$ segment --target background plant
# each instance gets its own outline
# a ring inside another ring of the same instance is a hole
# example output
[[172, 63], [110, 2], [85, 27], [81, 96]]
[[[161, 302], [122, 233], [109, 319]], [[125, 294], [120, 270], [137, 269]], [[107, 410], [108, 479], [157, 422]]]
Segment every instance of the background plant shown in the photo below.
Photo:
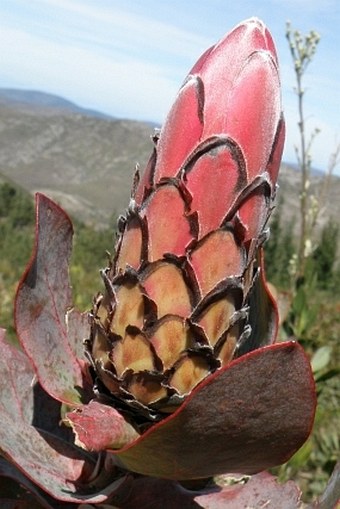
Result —
[[288, 22], [286, 33], [295, 73], [296, 81], [295, 91], [298, 99], [298, 115], [299, 143], [295, 148], [301, 178], [300, 187], [300, 207], [298, 236], [293, 237], [293, 222], [283, 224], [279, 206], [271, 224], [271, 236], [266, 249], [267, 272], [269, 278], [279, 289], [279, 295], [289, 311], [284, 320], [280, 333], [282, 339], [294, 338], [304, 345], [311, 358], [318, 394], [318, 408], [313, 433], [307, 442], [288, 463], [275, 470], [282, 481], [294, 477], [299, 483], [308, 499], [322, 492], [339, 456], [340, 448], [339, 437], [340, 419], [338, 395], [340, 391], [339, 372], [340, 354], [339, 347], [340, 325], [339, 312], [340, 306], [338, 245], [339, 223], [331, 217], [320, 231], [319, 222], [326, 209], [332, 174], [339, 161], [340, 144], [336, 146], [324, 175], [320, 193], [316, 196], [310, 185], [312, 168], [312, 148], [313, 142], [319, 131], [316, 127], [308, 137], [307, 132], [305, 110], [304, 106], [305, 90], [303, 80], [306, 71], [315, 56], [320, 37], [316, 31], [312, 30], [306, 35], [297, 30], [293, 30]]

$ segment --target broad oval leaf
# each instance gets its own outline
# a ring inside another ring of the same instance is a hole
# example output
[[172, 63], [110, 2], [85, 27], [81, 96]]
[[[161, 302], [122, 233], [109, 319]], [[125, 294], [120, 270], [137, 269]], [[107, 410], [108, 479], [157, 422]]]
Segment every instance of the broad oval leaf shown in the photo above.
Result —
[[160, 423], [153, 426], [138, 440], [116, 454], [125, 468], [147, 475], [171, 479], [189, 479], [213, 476], [227, 471], [252, 474], [287, 461], [306, 440], [311, 430], [315, 412], [316, 401], [313, 380], [309, 362], [301, 347], [296, 342], [286, 342], [261, 348], [246, 354], [204, 380], [191, 394], [176, 412]]

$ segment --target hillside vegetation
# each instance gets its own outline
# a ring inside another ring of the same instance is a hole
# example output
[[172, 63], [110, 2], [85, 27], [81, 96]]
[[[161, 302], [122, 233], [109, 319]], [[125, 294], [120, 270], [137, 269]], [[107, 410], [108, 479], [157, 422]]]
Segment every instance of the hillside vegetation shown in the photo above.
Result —
[[0, 103], [0, 173], [29, 192], [41, 191], [55, 199], [71, 213], [81, 220], [94, 225], [107, 226], [113, 211], [118, 213], [124, 209], [128, 202], [132, 177], [138, 162], [143, 168], [152, 149], [151, 137], [153, 130], [149, 124], [127, 120], [102, 119], [56, 108], [10, 102], [3, 99]]

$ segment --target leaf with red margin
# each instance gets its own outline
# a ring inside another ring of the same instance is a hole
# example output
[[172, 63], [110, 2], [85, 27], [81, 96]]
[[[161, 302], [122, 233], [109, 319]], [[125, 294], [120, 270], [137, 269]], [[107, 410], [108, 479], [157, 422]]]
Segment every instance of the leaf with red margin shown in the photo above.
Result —
[[[95, 467], [95, 458], [67, 441], [67, 429], [60, 429], [58, 436], [52, 432], [57, 430], [60, 416], [57, 422], [51, 423], [51, 414], [57, 413], [53, 405], [61, 405], [45, 394], [44, 402], [40, 401], [41, 393], [34, 382], [35, 376], [27, 358], [24, 353], [7, 343], [4, 337], [4, 331], [0, 328], [0, 450], [32, 481], [57, 500], [73, 502], [87, 501], [97, 503], [103, 502], [124, 482], [124, 478], [119, 479], [102, 489], [97, 493], [93, 493], [93, 487], [89, 485], [86, 493], [86, 485]], [[35, 420], [41, 426], [35, 428]], [[47, 425], [43, 428], [45, 421]]]
[[33, 255], [18, 288], [15, 305], [15, 314], [16, 328], [21, 342], [35, 369], [39, 381], [46, 391], [55, 398], [70, 405], [76, 405], [88, 400], [91, 391], [83, 360], [79, 358], [81, 352], [80, 343], [89, 333], [85, 316], [72, 309], [72, 300], [68, 269], [71, 252], [73, 231], [71, 221], [63, 210], [44, 195], [36, 194], [36, 237]]
[[135, 430], [116, 409], [111, 406], [103, 404], [99, 401], [93, 400], [88, 404], [78, 408], [74, 411], [66, 414], [66, 418], [70, 423], [77, 437], [76, 442], [87, 450], [92, 451], [101, 451], [108, 447], [115, 448], [121, 448], [136, 439], [140, 435]]
[[287, 461], [306, 440], [311, 430], [314, 418], [316, 402], [314, 383], [309, 362], [301, 346], [293, 341], [267, 346], [248, 353], [208, 377], [196, 387], [175, 413], [149, 429], [136, 441], [116, 453], [125, 468], [147, 475], [177, 480], [209, 477], [226, 472], [238, 472], [252, 474]]

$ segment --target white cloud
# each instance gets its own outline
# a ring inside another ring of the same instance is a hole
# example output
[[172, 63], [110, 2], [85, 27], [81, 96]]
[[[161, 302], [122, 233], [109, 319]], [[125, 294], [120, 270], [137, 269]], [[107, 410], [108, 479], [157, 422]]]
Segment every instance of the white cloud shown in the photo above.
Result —
[[[142, 15], [134, 13], [130, 10], [123, 10], [121, 3], [119, 8], [115, 7], [113, 1], [109, 8], [102, 5], [97, 6], [93, 3], [63, 0], [30, 0], [33, 5], [53, 8], [55, 14], [61, 14], [64, 18], [66, 25], [59, 27], [65, 31], [72, 25], [72, 33], [74, 29], [82, 36], [82, 42], [95, 42], [100, 45], [111, 46], [120, 51], [127, 50], [138, 53], [142, 47], [151, 51], [192, 58], [198, 56], [197, 52], [206, 48], [212, 41], [194, 31], [184, 30], [169, 22], [163, 22], [155, 19], [148, 14]], [[87, 31], [78, 29], [83, 23], [87, 23]], [[144, 52], [144, 59], [148, 54]], [[70, 34], [74, 37], [74, 33]]]
[[[203, 50], [212, 43], [208, 38], [193, 32], [181, 29], [170, 23], [154, 19], [147, 14], [142, 15], [114, 7], [114, 2], [107, 8], [100, 1], [100, 8], [93, 3], [63, 0], [31, 0], [28, 15], [22, 16], [20, 8], [24, 0], [15, 0], [16, 8], [20, 11], [17, 17], [7, 15], [0, 34], [0, 41], [3, 57], [0, 72], [3, 78], [24, 88], [37, 88], [61, 94], [76, 102], [120, 116], [149, 119], [159, 122], [163, 120], [172, 100], [188, 69], [188, 62], [193, 63]], [[43, 15], [37, 16], [40, 11]]]
[[[36, 37], [19, 30], [1, 30], [0, 35], [0, 43], [4, 57], [2, 64], [3, 71], [7, 75], [12, 75], [27, 88], [38, 88], [63, 95], [70, 99], [88, 106], [98, 108], [115, 115], [129, 116], [139, 119], [147, 119], [159, 121], [164, 117], [171, 101], [177, 90], [178, 84], [165, 77], [162, 67], [131, 58], [127, 58], [123, 61], [116, 61], [91, 51], [74, 46], [65, 46]], [[73, 97], [76, 89], [77, 97]]]

